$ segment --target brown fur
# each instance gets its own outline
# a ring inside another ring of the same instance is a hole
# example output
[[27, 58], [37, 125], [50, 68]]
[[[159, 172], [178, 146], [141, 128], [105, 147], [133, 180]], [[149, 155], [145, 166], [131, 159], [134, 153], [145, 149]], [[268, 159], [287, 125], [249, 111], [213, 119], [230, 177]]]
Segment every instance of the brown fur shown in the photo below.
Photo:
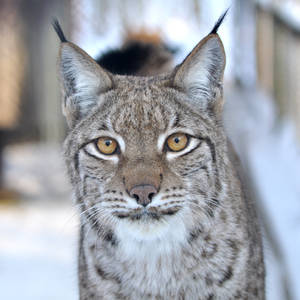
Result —
[[[64, 110], [71, 129], [64, 145], [67, 165], [81, 215], [81, 230], [79, 264], [80, 299], [264, 299], [264, 270], [261, 238], [253, 203], [245, 194], [235, 166], [233, 152], [225, 135], [222, 123], [222, 85], [225, 62], [224, 48], [218, 34], [209, 35], [199, 43], [182, 64], [168, 74], [152, 77], [119, 76], [107, 73], [86, 54], [71, 43], [61, 43], [60, 72], [65, 95]], [[130, 189], [141, 184], [154, 186], [158, 191], [145, 209], [130, 196]], [[184, 132], [190, 137], [187, 148], [178, 153], [171, 152], [166, 146], [166, 140], [173, 132]], [[119, 151], [110, 156], [101, 155], [93, 142], [102, 136], [113, 138], [119, 143]]]

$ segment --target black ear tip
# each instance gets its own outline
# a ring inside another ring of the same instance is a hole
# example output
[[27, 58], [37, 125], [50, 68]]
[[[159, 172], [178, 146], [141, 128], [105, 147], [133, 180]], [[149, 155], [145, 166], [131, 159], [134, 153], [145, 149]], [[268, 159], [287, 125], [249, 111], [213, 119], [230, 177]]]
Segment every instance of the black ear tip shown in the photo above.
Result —
[[229, 8], [228, 8], [219, 18], [215, 25], [214, 26], [211, 32], [209, 33], [212, 34], [217, 34], [217, 32], [220, 26], [224, 20], [224, 19], [228, 12]]
[[59, 37], [61, 42], [68, 42], [67, 39], [66, 39], [64, 34], [59, 23], [58, 19], [54, 17], [52, 21], [52, 25], [54, 29]]

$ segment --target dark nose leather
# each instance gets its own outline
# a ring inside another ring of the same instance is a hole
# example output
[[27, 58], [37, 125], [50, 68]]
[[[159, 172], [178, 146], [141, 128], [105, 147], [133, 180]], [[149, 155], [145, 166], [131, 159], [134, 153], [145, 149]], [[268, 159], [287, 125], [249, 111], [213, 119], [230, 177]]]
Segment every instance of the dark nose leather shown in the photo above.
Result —
[[157, 190], [153, 185], [143, 184], [141, 185], [137, 185], [133, 187], [130, 191], [130, 196], [136, 199], [137, 203], [144, 206], [145, 207], [151, 202], [154, 195], [157, 194]]

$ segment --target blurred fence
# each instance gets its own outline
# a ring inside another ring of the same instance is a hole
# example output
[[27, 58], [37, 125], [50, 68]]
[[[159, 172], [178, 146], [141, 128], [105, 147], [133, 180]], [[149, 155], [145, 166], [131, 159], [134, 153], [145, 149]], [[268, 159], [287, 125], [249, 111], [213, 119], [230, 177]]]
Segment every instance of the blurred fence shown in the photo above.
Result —
[[295, 126], [298, 137], [298, 141], [300, 141], [300, 68], [300, 63], [299, 59], [300, 53], [300, 0], [288, 1], [283, 0], [279, 1], [256, 1], [256, 17], [257, 21], [256, 25], [257, 47], [257, 67], [258, 81], [259, 85], [273, 97], [276, 103], [280, 117], [292, 120]]

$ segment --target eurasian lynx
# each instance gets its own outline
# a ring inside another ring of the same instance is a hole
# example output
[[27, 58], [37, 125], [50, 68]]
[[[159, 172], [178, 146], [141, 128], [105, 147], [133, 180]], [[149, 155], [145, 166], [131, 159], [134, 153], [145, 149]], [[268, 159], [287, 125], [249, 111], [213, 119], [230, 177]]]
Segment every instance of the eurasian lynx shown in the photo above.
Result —
[[264, 299], [264, 269], [261, 238], [256, 215], [252, 201], [245, 197], [234, 163], [235, 159], [222, 125], [222, 90], [225, 55], [217, 30], [224, 16], [222, 16], [210, 34], [199, 43], [181, 64], [168, 74], [146, 77], [114, 75], [98, 65], [91, 57], [78, 47], [66, 40], [58, 24], [54, 26], [61, 39], [59, 66], [64, 95], [63, 108], [70, 130], [64, 144], [66, 161], [80, 212], [81, 225], [79, 259], [79, 275], [80, 299]]

